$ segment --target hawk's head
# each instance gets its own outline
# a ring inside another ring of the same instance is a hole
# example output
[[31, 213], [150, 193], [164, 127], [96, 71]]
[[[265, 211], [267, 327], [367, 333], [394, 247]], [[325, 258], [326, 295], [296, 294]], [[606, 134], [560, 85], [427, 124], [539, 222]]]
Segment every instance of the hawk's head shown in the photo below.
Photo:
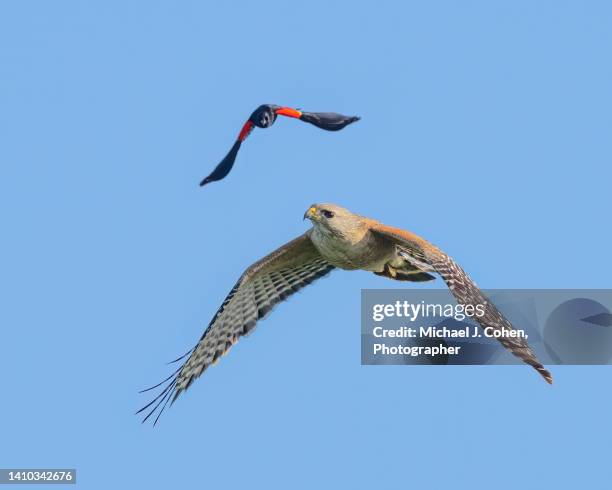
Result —
[[313, 223], [314, 227], [327, 234], [331, 234], [343, 236], [349, 236], [353, 230], [362, 226], [362, 217], [354, 214], [348, 210], [340, 206], [328, 203], [322, 204], [314, 204], [310, 206], [304, 215], [304, 219], [308, 219]]

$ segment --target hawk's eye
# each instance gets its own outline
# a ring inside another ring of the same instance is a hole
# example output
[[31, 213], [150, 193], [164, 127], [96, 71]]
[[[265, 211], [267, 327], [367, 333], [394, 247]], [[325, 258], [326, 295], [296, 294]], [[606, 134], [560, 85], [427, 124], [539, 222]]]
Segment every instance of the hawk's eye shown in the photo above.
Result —
[[334, 213], [332, 211], [326, 210], [322, 210], [322, 214], [323, 214], [325, 218], [330, 219], [334, 217]]

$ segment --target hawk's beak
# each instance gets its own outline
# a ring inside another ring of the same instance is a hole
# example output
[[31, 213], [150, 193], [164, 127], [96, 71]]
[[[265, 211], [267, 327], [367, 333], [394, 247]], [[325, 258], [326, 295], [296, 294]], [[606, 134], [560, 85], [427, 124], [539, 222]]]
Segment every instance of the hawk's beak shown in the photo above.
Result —
[[313, 206], [311, 206], [305, 213], [303, 217], [304, 220], [307, 219], [313, 220], [316, 215], [316, 208]]

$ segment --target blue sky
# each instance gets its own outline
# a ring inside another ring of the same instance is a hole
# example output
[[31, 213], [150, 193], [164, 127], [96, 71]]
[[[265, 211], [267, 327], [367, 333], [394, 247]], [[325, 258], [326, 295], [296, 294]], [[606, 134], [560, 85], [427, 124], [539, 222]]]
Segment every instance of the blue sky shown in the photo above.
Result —
[[[0, 8], [0, 198], [2, 214], [0, 370], [3, 390], [0, 465], [4, 467], [77, 467], [80, 488], [331, 488], [386, 488], [400, 484], [424, 487], [516, 488], [528, 482], [549, 488], [601, 487], [608, 474], [610, 371], [608, 367], [554, 367], [555, 385], [551, 388], [524, 366], [445, 367], [360, 366], [360, 288], [440, 287], [397, 284], [364, 272], [337, 272], [282, 305], [180, 398], [155, 429], [140, 425], [133, 412], [149, 399], [136, 393], [169, 373], [164, 363], [192, 346], [245, 266], [307, 229], [301, 214], [313, 202], [332, 202], [421, 234], [453, 256], [485, 288], [609, 288], [612, 79], [612, 8], [608, 2], [525, 1], [497, 2], [228, 3], [211, 7], [204, 2], [3, 2]], [[257, 130], [243, 147], [234, 170], [225, 181], [200, 189], [197, 184], [225, 154], [250, 111], [265, 102], [360, 115], [363, 120], [339, 133], [328, 133], [284, 118], [269, 130]]]

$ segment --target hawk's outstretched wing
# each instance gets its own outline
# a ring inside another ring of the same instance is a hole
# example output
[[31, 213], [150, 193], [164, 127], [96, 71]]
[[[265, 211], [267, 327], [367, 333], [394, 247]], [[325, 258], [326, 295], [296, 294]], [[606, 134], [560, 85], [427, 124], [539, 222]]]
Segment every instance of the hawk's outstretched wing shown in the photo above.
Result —
[[[458, 304], [485, 305], [485, 314], [481, 317], [475, 316], [474, 318], [482, 328], [490, 327], [495, 331], [506, 331], [514, 329], [510, 323], [482, 292], [461, 267], [451, 258], [439, 249], [415, 234], [378, 223], [373, 225], [371, 229], [377, 236], [384, 237], [392, 241], [399, 249], [401, 254], [408, 260], [412, 261], [415, 266], [424, 271], [438, 273], [446, 283]], [[538, 360], [524, 337], [516, 337], [502, 336], [497, 338], [504, 347], [527, 364], [535, 368], [538, 372], [548, 383], [552, 384], [552, 375]]]
[[334, 267], [321, 256], [312, 243], [307, 232], [268, 255], [251, 266], [246, 270], [225, 299], [197, 344], [183, 356], [175, 361], [188, 358], [170, 377], [145, 391], [164, 386], [160, 394], [137, 413], [149, 410], [143, 422], [159, 409], [155, 423], [169, 401], [173, 401], [198, 377], [236, 342], [238, 338], [254, 329], [258, 320], [262, 318], [278, 303], [307, 285], [330, 272]]

